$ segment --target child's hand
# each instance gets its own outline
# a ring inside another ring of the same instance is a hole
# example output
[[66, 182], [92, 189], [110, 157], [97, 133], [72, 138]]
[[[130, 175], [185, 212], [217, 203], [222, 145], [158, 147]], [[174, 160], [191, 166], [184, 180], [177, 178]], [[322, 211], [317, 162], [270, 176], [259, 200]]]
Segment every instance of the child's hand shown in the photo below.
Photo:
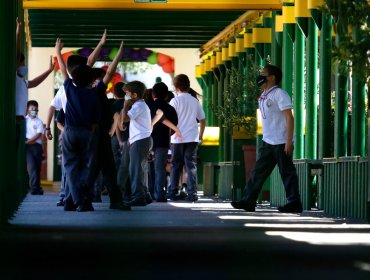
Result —
[[107, 34], [107, 30], [105, 28], [103, 34], [99, 43], [102, 45], [104, 45], [106, 41]]
[[53, 60], [53, 56], [50, 56], [50, 60], [49, 69], [51, 71], [53, 71], [55, 66], [55, 61]]
[[20, 34], [22, 24], [17, 16], [16, 21], [16, 34]]
[[59, 38], [58, 37], [55, 44], [55, 48], [58, 54], [59, 51], [61, 54], [61, 50], [63, 49], [63, 44], [61, 39]]

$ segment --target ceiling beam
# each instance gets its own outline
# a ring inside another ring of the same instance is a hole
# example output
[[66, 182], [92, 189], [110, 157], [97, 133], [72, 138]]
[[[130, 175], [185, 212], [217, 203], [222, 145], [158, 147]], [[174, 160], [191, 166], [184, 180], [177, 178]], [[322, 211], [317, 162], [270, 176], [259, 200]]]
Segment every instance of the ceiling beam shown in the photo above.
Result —
[[49, 0], [23, 0], [23, 9], [74, 9], [72, 10], [80, 9], [118, 9], [153, 10], [278, 10], [282, 8], [282, 0], [167, 0], [166, 3], [136, 3], [135, 0], [65, 0], [61, 1]]
[[201, 47], [200, 50], [201, 56], [202, 56], [217, 49], [227, 42], [231, 39], [235, 37], [244, 29], [251, 28], [256, 21], [263, 15], [268, 12], [264, 11], [248, 11], [242, 15], [236, 20], [223, 29], [220, 33], [215, 36]]

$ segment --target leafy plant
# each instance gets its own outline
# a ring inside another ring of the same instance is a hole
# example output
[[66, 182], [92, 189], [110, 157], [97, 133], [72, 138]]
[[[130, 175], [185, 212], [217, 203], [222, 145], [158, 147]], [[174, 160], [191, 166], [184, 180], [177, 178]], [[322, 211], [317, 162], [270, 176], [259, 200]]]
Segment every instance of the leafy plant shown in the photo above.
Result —
[[255, 83], [255, 79], [259, 72], [260, 68], [253, 61], [251, 57], [247, 57], [249, 67], [241, 70], [233, 67], [227, 70], [230, 78], [228, 83], [225, 86], [223, 94], [223, 104], [221, 104], [216, 108], [214, 108], [216, 114], [219, 118], [222, 126], [230, 128], [245, 129], [248, 131], [256, 131], [257, 121], [256, 115], [257, 103], [257, 99], [260, 93], [260, 91]]
[[345, 71], [347, 65], [351, 68], [352, 72], [358, 76], [362, 82], [370, 83], [370, 29], [369, 25], [370, 15], [370, 7], [367, 0], [325, 0], [322, 9], [323, 12], [331, 15], [335, 24], [336, 32], [344, 37], [335, 46], [334, 44], [332, 50], [333, 64], [341, 71]]

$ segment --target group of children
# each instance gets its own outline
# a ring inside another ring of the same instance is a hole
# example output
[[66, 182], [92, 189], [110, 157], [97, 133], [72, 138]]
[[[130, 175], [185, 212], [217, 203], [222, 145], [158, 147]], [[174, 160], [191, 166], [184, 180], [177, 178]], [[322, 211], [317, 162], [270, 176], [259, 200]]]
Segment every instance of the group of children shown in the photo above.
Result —
[[[160, 202], [167, 202], [167, 189], [166, 170], [168, 151], [170, 147], [170, 136], [181, 144], [184, 138], [177, 126], [178, 120], [176, 110], [167, 103], [168, 87], [163, 83], [156, 83], [151, 91], [151, 100], [144, 100], [144, 94], [148, 91], [143, 83], [139, 81], [133, 81], [126, 84], [118, 83], [115, 87], [115, 95], [117, 99], [113, 108], [105, 93], [107, 85], [115, 73], [117, 65], [123, 54], [123, 41], [115, 57], [106, 71], [92, 67], [106, 39], [106, 30], [98, 45], [87, 59], [77, 55], [70, 56], [65, 65], [61, 53], [63, 46], [61, 39], [57, 38], [55, 46], [58, 61], [64, 82], [61, 88], [52, 101], [46, 121], [45, 135], [48, 139], [52, 139], [50, 124], [55, 111], [59, 109], [58, 120], [58, 126], [62, 131], [62, 189], [63, 197], [57, 205], [63, 205], [65, 211], [77, 211], [81, 212], [94, 210], [93, 203], [95, 198], [100, 195], [93, 187], [100, 174], [108, 191], [111, 209], [130, 210], [132, 206], [145, 206], [154, 200], [148, 188], [147, 158], [151, 150], [154, 154], [154, 180], [155, 184], [154, 199]], [[117, 148], [121, 151], [116, 154]]]

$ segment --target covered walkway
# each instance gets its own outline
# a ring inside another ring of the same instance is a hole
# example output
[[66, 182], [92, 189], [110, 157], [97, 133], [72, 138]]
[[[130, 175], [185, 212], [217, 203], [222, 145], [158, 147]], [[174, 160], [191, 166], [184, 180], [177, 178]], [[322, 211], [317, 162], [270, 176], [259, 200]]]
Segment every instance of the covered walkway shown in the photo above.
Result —
[[0, 234], [1, 259], [1, 279], [295, 279], [370, 279], [370, 226], [352, 220], [329, 218], [317, 210], [305, 211], [299, 215], [278, 213], [276, 209], [266, 204], [259, 205], [255, 214], [233, 209], [228, 202], [212, 197], [202, 197], [197, 203], [153, 203], [145, 207], [135, 207], [130, 211], [108, 210], [109, 199], [103, 196], [103, 203], [94, 203], [95, 211], [82, 213], [65, 211], [56, 205], [58, 197], [56, 192], [50, 191], [43, 196], [27, 196], [8, 226], [3, 227]]

